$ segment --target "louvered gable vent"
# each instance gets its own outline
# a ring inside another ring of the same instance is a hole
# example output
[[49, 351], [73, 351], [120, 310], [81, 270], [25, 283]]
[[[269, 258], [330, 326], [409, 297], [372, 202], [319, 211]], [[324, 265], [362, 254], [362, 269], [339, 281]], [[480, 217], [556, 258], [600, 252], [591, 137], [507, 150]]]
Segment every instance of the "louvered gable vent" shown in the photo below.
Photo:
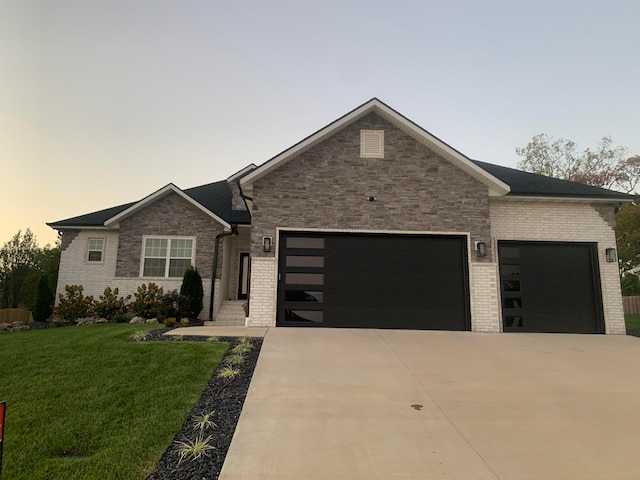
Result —
[[361, 158], [384, 158], [384, 130], [361, 130], [361, 149], [360, 154]]

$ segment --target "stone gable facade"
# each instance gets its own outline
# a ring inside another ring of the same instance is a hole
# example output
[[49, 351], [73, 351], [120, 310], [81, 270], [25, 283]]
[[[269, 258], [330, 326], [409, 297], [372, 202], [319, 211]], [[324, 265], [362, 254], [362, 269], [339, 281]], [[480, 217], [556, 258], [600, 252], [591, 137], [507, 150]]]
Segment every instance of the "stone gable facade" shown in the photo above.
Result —
[[[254, 257], [273, 256], [277, 246], [269, 253], [262, 252], [262, 236], [270, 236], [277, 242], [276, 228], [364, 229], [368, 230], [470, 233], [471, 242], [484, 241], [489, 247], [491, 230], [489, 208], [488, 187], [421, 144], [413, 138], [374, 113], [370, 113], [257, 181], [253, 184], [252, 235], [251, 253]], [[360, 130], [384, 130], [384, 158], [360, 158]], [[473, 261], [491, 262], [492, 254], [490, 247], [487, 256], [481, 259], [473, 256]], [[376, 201], [368, 201], [367, 196], [374, 196]]]
[[[196, 245], [195, 266], [203, 278], [211, 278], [213, 269], [212, 260], [215, 236], [223, 231], [222, 225], [192, 204], [175, 193], [171, 193], [121, 221], [119, 231], [119, 241], [116, 268], [116, 277], [139, 277], [141, 261], [143, 236], [148, 235], [196, 237]], [[222, 269], [218, 268], [218, 278]], [[223, 255], [219, 255], [220, 263]]]

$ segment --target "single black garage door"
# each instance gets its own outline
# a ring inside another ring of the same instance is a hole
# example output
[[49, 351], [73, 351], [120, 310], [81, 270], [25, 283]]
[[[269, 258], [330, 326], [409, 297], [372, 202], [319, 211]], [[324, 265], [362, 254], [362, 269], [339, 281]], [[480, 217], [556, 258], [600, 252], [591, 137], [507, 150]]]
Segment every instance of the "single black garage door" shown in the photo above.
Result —
[[589, 243], [527, 242], [502, 241], [498, 243], [500, 268], [504, 331], [566, 333], [604, 333], [602, 302], [596, 244]]
[[466, 236], [431, 236], [282, 232], [280, 238], [278, 304], [277, 326], [307, 326], [460, 330], [470, 330]]

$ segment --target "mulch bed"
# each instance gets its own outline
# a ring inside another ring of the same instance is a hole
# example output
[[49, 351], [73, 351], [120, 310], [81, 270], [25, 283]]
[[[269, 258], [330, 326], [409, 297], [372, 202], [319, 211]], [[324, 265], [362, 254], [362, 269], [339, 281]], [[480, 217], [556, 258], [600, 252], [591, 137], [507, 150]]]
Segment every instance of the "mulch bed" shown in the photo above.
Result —
[[[262, 344], [262, 338], [252, 338], [254, 348], [245, 355], [246, 361], [239, 367], [241, 372], [238, 377], [221, 390], [229, 381], [217, 378], [218, 371], [223, 367], [224, 360], [214, 373], [200, 399], [159, 461], [154, 472], [146, 478], [150, 480], [201, 480], [218, 479], [240, 415]], [[213, 412], [212, 420], [217, 426], [204, 430], [204, 437], [212, 436], [211, 445], [216, 448], [196, 460], [184, 460], [178, 465], [179, 458], [177, 442], [194, 441], [201, 433], [193, 427], [196, 417]], [[178, 341], [170, 336], [162, 336], [169, 329], [157, 329], [147, 333], [147, 341]], [[208, 337], [192, 336], [182, 336], [182, 341], [206, 341]], [[220, 341], [228, 342], [233, 346], [238, 343], [239, 338], [219, 337]]]
[[627, 335], [635, 336], [636, 337], [640, 337], [640, 330], [629, 330], [628, 328], [627, 333]]

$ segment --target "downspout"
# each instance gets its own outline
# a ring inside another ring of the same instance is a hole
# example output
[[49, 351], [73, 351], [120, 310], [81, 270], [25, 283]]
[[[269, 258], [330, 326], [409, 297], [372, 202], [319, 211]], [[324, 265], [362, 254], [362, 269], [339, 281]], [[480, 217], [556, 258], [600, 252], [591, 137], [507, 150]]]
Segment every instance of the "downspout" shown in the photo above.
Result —
[[240, 195], [243, 200], [245, 207], [245, 208], [251, 219], [251, 212], [246, 201], [249, 200], [253, 202], [253, 198], [245, 195], [241, 187], [240, 183], [240, 179], [237, 179], [236, 182], [237, 187]]
[[223, 232], [215, 236], [214, 251], [213, 267], [212, 274], [212, 279], [210, 297], [209, 321], [213, 320], [214, 299], [215, 283], [216, 278], [217, 274], [217, 268], [219, 252], [219, 240], [224, 237], [234, 235], [238, 235], [238, 231], [237, 224], [231, 224], [231, 231], [227, 232]]

